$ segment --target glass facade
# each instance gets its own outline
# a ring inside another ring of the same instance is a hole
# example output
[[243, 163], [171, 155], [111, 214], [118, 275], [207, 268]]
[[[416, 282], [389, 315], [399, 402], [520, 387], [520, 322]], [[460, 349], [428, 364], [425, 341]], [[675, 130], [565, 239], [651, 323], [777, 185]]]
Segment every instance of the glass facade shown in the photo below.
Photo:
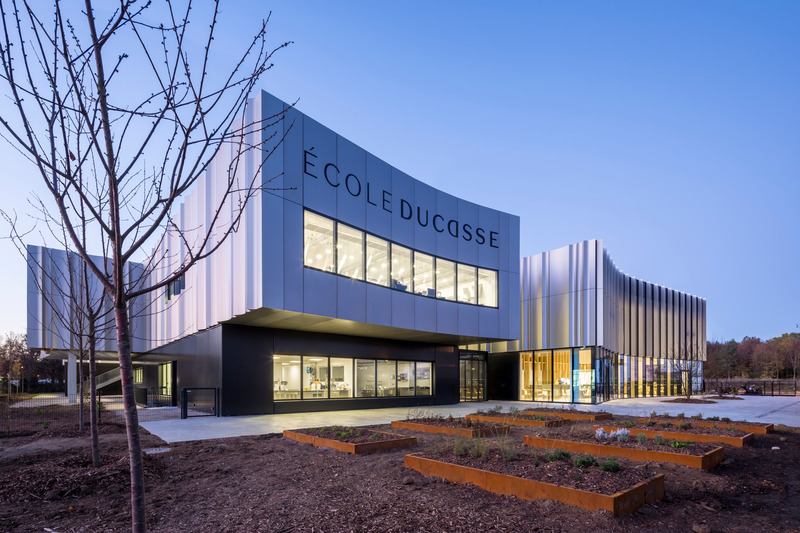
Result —
[[430, 362], [342, 358], [338, 357], [283, 355], [273, 355], [273, 400], [298, 400], [416, 396], [433, 396], [434, 363]]
[[590, 347], [524, 352], [519, 353], [519, 399], [525, 401], [598, 403], [613, 399], [681, 395], [687, 386], [692, 386], [696, 392], [702, 388], [702, 362], [696, 362], [663, 358], [627, 356], [613, 353], [601, 347]]
[[386, 287], [423, 296], [489, 307], [498, 307], [498, 275], [496, 271], [456, 262], [426, 254], [389, 241], [312, 212], [304, 211], [304, 266]]

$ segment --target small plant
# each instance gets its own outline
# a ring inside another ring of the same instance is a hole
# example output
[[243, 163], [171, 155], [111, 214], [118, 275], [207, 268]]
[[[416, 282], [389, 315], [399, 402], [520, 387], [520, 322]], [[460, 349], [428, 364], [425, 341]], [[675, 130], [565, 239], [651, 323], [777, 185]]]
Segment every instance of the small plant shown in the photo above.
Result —
[[721, 419], [717, 416], [712, 416], [714, 417], [710, 417], [706, 418], [706, 420], [711, 421], [718, 421]]
[[685, 418], [685, 414], [684, 413], [680, 413], [676, 415], [676, 418], [681, 419]]
[[[627, 442], [630, 435], [630, 433], [626, 430], [619, 430], [621, 431], [617, 431], [615, 437], [618, 442]], [[625, 431], [624, 433], [622, 432]]]
[[460, 457], [464, 457], [467, 453], [467, 449], [466, 438], [461, 436], [457, 436], [455, 440], [453, 450], [454, 455]]
[[720, 420], [727, 423], [731, 422], [731, 419], [727, 417], [722, 417]]
[[586, 455], [582, 456], [576, 456], [573, 461], [573, 466], [580, 468], [587, 468], [598, 465], [597, 461], [594, 456], [590, 455]]
[[369, 438], [371, 440], [380, 440], [382, 436], [378, 433], [372, 433]]
[[664, 446], [668, 444], [667, 443], [664, 438], [662, 434], [657, 434], [654, 436], [654, 440], [655, 444]]
[[650, 427], [654, 426], [658, 423], [657, 422], [653, 420], [650, 420], [646, 422], [646, 425]]
[[493, 414], [501, 413], [503, 409], [503, 406], [501, 405], [496, 405], [495, 407], [489, 410], [489, 413], [495, 413]]
[[724, 429], [727, 431], [734, 431], [735, 428], [731, 426], [729, 426]]
[[42, 416], [42, 411], [41, 407], [37, 407], [35, 412], [36, 416]]
[[680, 428], [684, 430], [687, 430], [691, 428], [691, 423], [687, 422], [684, 422], [679, 425]]
[[693, 442], [691, 441], [681, 441], [676, 439], [670, 442], [670, 446], [677, 449], [680, 448], [685, 448], [689, 445], [693, 444]]
[[46, 421], [42, 424], [42, 429], [45, 430], [47, 430], [50, 426], [50, 422]]
[[634, 426], [636, 424], [631, 420], [627, 420], [623, 423], [626, 428], [630, 428]]
[[501, 442], [499, 449], [502, 457], [505, 462], [511, 462], [517, 458], [517, 451], [512, 443]]
[[697, 420], [702, 420], [703, 418], [703, 416], [701, 412], [697, 414], [692, 416], [691, 418]]
[[571, 454], [567, 451], [558, 449], [554, 451], [547, 455], [547, 459], [549, 462], [553, 462], [565, 460], [570, 460]]
[[643, 444], [647, 442], [648, 439], [646, 435], [642, 433], [641, 433], [636, 436], [636, 440], [639, 444]]
[[535, 414], [537, 415], [533, 415], [533, 418], [536, 420], [540, 421], [544, 420], [544, 417], [541, 415]]
[[654, 418], [658, 416], [657, 415], [655, 408], [650, 414], [650, 418]]
[[509, 414], [513, 417], [514, 417], [518, 416], [519, 412], [519, 408], [513, 406], [509, 408]]
[[487, 450], [487, 448], [484, 442], [478, 439], [474, 444], [470, 451], [472, 456], [476, 458], [485, 457]]
[[661, 425], [663, 427], [668, 428], [672, 426], [673, 425], [669, 422], [662, 422]]
[[620, 470], [620, 466], [614, 456], [610, 456], [608, 460], [599, 463], [599, 469], [605, 472], [615, 473]]
[[442, 434], [438, 434], [434, 443], [434, 452], [439, 455], [443, 454], [445, 449], [445, 440]]

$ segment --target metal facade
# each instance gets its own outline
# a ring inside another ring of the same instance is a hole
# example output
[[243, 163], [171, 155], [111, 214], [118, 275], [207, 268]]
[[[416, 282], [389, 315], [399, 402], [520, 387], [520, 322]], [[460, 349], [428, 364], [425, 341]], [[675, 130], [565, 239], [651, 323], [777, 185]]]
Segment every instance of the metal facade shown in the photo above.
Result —
[[600, 240], [588, 240], [522, 259], [522, 325], [521, 350], [532, 350], [590, 346], [598, 346], [615, 353], [627, 356], [706, 360], [706, 299], [633, 278], [618, 269]]

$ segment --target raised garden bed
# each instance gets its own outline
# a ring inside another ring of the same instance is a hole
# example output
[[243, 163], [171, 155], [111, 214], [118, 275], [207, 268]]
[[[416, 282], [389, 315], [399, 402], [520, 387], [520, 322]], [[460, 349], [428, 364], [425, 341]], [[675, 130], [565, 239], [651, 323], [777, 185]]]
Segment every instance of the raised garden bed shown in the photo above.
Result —
[[738, 421], [734, 422], [730, 421], [704, 420], [700, 420], [692, 418], [673, 418], [656, 416], [658, 417], [644, 418], [639, 419], [639, 422], [645, 423], [650, 420], [669, 422], [675, 425], [679, 425], [687, 421], [694, 425], [702, 427], [713, 427], [715, 426], [724, 428], [731, 427], [737, 430], [757, 434], [766, 434], [774, 431], [774, 425], [769, 423], [754, 423]]
[[471, 438], [502, 434], [509, 432], [509, 426], [505, 425], [455, 418], [425, 418], [421, 419], [414, 419], [399, 421], [392, 421], [391, 427], [397, 429], [404, 429], [429, 433], [435, 433], [453, 435]]
[[[650, 427], [644, 427], [640, 424], [629, 427], [626, 426], [632, 437], [642, 434], [651, 439], [660, 434], [665, 439], [690, 440], [694, 442], [707, 442], [728, 444], [737, 447], [742, 447], [756, 437], [753, 433], [747, 433], [737, 430], [732, 430], [737, 434], [726, 434], [725, 428], [696, 428], [680, 429], [680, 426], [670, 425], [670, 429], [674, 429], [677, 431], [664, 430], [664, 428], [656, 426]], [[608, 433], [620, 428], [607, 426], [595, 426], [602, 427]], [[704, 429], [705, 431], [698, 432], [697, 429]]]
[[[416, 454], [407, 454], [405, 458], [405, 466], [424, 475], [437, 477], [461, 484], [471, 484], [487, 491], [502, 495], [512, 495], [524, 500], [551, 499], [590, 510], [603, 509], [612, 512], [615, 516], [621, 513], [633, 513], [644, 504], [664, 499], [664, 478], [662, 474], [651, 477], [644, 472], [632, 471], [628, 473], [635, 480], [624, 488], [608, 493], [588, 490], [532, 479], [533, 476], [553, 480], [553, 474], [548, 473], [546, 467], [539, 466], [539, 459], [529, 456], [523, 456], [511, 462], [499, 462], [499, 469], [495, 462], [494, 472], [491, 462], [481, 463], [479, 468], [434, 459]], [[608, 487], [607, 481], [618, 474], [602, 473], [601, 478], [607, 483], [600, 483]], [[525, 477], [504, 473], [510, 471], [522, 473], [523, 469]], [[520, 463], [528, 463], [532, 468], [523, 468]], [[570, 484], [577, 484], [573, 479], [581, 474], [571, 474], [573, 480]], [[585, 472], [590, 469], [582, 470], [576, 467], [575, 472]], [[454, 455], [452, 460], [458, 460]]]
[[604, 441], [609, 444], [602, 444], [598, 442], [554, 439], [534, 436], [524, 436], [524, 444], [542, 449], [560, 449], [575, 453], [580, 453], [607, 456], [625, 457], [632, 460], [645, 461], [670, 462], [709, 471], [721, 463], [724, 459], [724, 448], [720, 446], [708, 450], [708, 444], [690, 444], [681, 448], [666, 448], [672, 451], [663, 451], [644, 448], [634, 441], [630, 442]]
[[559, 417], [520, 412], [515, 415], [507, 414], [470, 414], [466, 416], [466, 420], [515, 425], [545, 427], [556, 427], [570, 423], [570, 421]]
[[546, 416], [557, 416], [560, 418], [571, 420], [587, 420], [591, 421], [611, 419], [614, 417], [611, 413], [603, 412], [589, 412], [573, 410], [548, 408], [538, 408], [536, 409], [527, 409], [521, 412], [528, 414]]
[[310, 444], [316, 447], [325, 447], [352, 454], [362, 454], [388, 450], [408, 448], [416, 444], [416, 437], [411, 437], [390, 433], [354, 428], [332, 426], [332, 427], [295, 430], [283, 430], [283, 436], [301, 443]]

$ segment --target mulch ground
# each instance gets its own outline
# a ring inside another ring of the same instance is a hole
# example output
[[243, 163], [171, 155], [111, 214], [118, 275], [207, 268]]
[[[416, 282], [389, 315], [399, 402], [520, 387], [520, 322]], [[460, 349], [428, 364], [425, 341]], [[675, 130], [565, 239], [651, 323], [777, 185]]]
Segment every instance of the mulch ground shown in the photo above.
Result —
[[[384, 424], [371, 429], [417, 436], [417, 448], [355, 456], [291, 441], [275, 434], [168, 445], [142, 430], [144, 448], [169, 447], [168, 452], [144, 456], [149, 531], [387, 532], [578, 531], [731, 531], [798, 531], [800, 513], [800, 429], [777, 426], [775, 433], [757, 436], [754, 443], [743, 448], [725, 447], [726, 461], [711, 472], [666, 463], [619, 461], [621, 468], [665, 475], [667, 500], [642, 507], [636, 514], [616, 517], [605, 511], [591, 512], [549, 500], [526, 501], [428, 477], [403, 468], [403, 456], [410, 451], [433, 452], [455, 447], [456, 437], [395, 430]], [[42, 532], [46, 528], [60, 532], [130, 531], [128, 460], [123, 426], [105, 426], [101, 434], [103, 467], [91, 468], [87, 433], [53, 431], [22, 437], [0, 437], [0, 531]], [[526, 427], [513, 427], [508, 438], [519, 440], [534, 431]], [[490, 447], [504, 437], [480, 438]]]

